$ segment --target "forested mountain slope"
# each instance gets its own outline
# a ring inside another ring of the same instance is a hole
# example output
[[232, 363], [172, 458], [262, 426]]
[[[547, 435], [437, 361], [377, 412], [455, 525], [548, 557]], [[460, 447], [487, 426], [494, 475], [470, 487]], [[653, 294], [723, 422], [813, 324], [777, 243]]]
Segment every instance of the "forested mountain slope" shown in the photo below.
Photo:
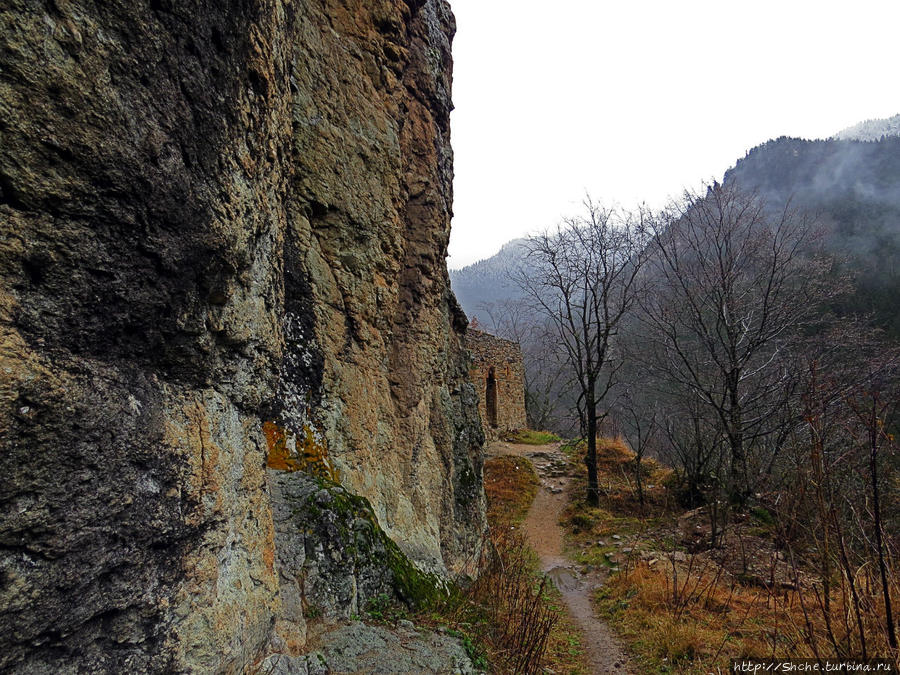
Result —
[[900, 137], [889, 136], [873, 142], [829, 139], [814, 141], [783, 137], [763, 144], [752, 150], [725, 174], [724, 183], [734, 182], [748, 189], [758, 190], [774, 210], [788, 205], [808, 211], [824, 228], [826, 248], [841, 259], [841, 268], [851, 273], [855, 280], [855, 290], [843, 308], [847, 311], [875, 313], [875, 321], [895, 335], [900, 335], [900, 322], [895, 309], [900, 289]]
[[480, 323], [490, 331], [492, 329], [491, 322], [486, 306], [521, 297], [522, 293], [510, 276], [525, 264], [526, 250], [524, 246], [526, 239], [513, 239], [504, 245], [499, 252], [492, 256], [457, 270], [449, 270], [451, 285], [459, 303], [469, 317], [477, 317]]
[[[811, 140], [783, 137], [768, 141], [752, 149], [725, 174], [723, 183], [735, 182], [746, 189], [758, 191], [774, 211], [781, 210], [786, 205], [806, 211], [823, 227], [825, 247], [840, 260], [839, 269], [850, 272], [856, 290], [839, 307], [842, 311], [873, 313], [877, 323], [900, 337], [900, 317], [896, 311], [896, 299], [900, 294], [900, 135], [878, 136], [879, 140], [869, 141], [829, 139]], [[506, 244], [496, 255], [450, 273], [453, 288], [465, 312], [483, 322], [490, 322], [485, 306], [520, 297], [520, 291], [509, 279], [510, 273], [525, 264], [523, 238]], [[859, 127], [869, 129], [873, 124], [862, 123]]]

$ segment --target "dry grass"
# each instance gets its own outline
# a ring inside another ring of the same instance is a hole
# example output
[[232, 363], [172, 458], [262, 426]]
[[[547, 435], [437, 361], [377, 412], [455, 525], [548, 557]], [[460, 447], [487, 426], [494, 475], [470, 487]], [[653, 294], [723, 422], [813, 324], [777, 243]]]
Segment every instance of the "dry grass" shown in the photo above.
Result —
[[653, 568], [643, 561], [627, 571], [611, 577], [597, 597], [599, 607], [627, 640], [645, 666], [656, 669], [666, 666], [677, 673], [710, 672], [717, 665], [726, 668], [728, 659], [740, 656], [765, 656], [771, 654], [758, 620], [766, 611], [765, 592], [760, 589], [748, 589], [736, 584], [723, 583], [711, 569], [698, 570], [692, 575], [683, 573], [678, 583], [673, 583], [674, 573], [662, 563]]
[[518, 524], [525, 518], [538, 489], [539, 479], [530, 461], [524, 458], [508, 456], [503, 456], [486, 460], [484, 467], [484, 484], [488, 507], [487, 514], [489, 524], [493, 529]]
[[[809, 658], [859, 655], [859, 645], [854, 643], [852, 626], [847, 630], [837, 627], [838, 644], [847, 638], [852, 646], [843, 654], [829, 645], [824, 613], [815, 611], [818, 596], [814, 589], [800, 591], [743, 585], [724, 573], [714, 564], [698, 563], [692, 574], [687, 573], [686, 566], [660, 561], [653, 567], [643, 561], [611, 578], [597, 596], [598, 607], [623, 635], [647, 669], [665, 668], [673, 673], [704, 673], [727, 670], [729, 659], [743, 657], [776, 658]], [[836, 595], [833, 599], [833, 617], [851, 616], [851, 606]], [[869, 655], [897, 658], [885, 644], [869, 644]], [[876, 624], [884, 618], [876, 611], [868, 613], [867, 621]], [[871, 625], [869, 635], [877, 635], [877, 625]], [[809, 641], [810, 629], [814, 631], [814, 644]], [[680, 567], [680, 578], [676, 581], [675, 567]]]
[[[754, 525], [755, 519], [748, 516], [742, 530], [731, 539], [742, 539], [740, 547], [766, 553], [756, 563], [773, 565], [770, 574], [754, 575], [750, 584], [746, 574], [735, 573], [738, 550], [730, 547], [691, 555], [678, 550], [681, 539], [678, 522], [684, 515], [669, 494], [667, 470], [652, 461], [647, 463], [648, 496], [643, 518], [633, 493], [632, 454], [620, 440], [606, 440], [597, 446], [602, 489], [601, 508], [592, 509], [577, 499], [564, 515], [570, 542], [581, 562], [616, 567], [597, 596], [597, 606], [623, 638], [641, 666], [647, 672], [697, 673], [726, 672], [729, 659], [741, 657], [827, 657], [860, 655], [859, 627], [846, 579], [835, 578], [828, 617], [824, 609], [821, 586], [814, 584], [815, 576], [773, 556], [772, 529]], [[873, 570], [858, 569], [854, 579], [869, 656], [899, 658], [889, 648], [884, 637], [884, 610]], [[892, 574], [893, 595], [900, 598], [900, 585]], [[619, 534], [626, 543], [609, 541], [611, 534]], [[578, 449], [569, 451], [574, 463], [579, 461]], [[634, 551], [626, 557], [621, 554], [626, 546]], [[605, 539], [604, 546], [597, 546], [597, 538]]]

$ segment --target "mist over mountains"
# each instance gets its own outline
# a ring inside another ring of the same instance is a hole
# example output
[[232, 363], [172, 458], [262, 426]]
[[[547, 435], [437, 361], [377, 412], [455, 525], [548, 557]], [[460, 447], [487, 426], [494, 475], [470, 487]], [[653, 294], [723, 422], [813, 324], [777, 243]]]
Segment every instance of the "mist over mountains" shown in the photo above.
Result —
[[772, 210], [781, 210], [787, 205], [809, 212], [823, 229], [825, 249], [839, 260], [838, 267], [854, 278], [854, 289], [836, 309], [845, 313], [873, 314], [875, 324], [900, 338], [900, 319], [897, 308], [900, 291], [900, 146], [899, 136], [884, 136], [876, 141], [864, 141], [831, 139], [811, 141], [793, 138], [779, 138], [753, 149], [724, 175], [724, 183], [733, 182], [745, 189], [758, 191]]
[[867, 120], [847, 128], [835, 134], [834, 138], [840, 140], [876, 141], [881, 139], [884, 136], [895, 136], [900, 135], [900, 114], [890, 117], [891, 118]]
[[[830, 139], [812, 140], [784, 137], [768, 141], [752, 149], [723, 175], [723, 183], [735, 183], [745, 189], [758, 192], [773, 211], [781, 211], [786, 205], [809, 212], [823, 228], [825, 248], [839, 259], [839, 268], [854, 277], [854, 290], [838, 309], [846, 312], [874, 314], [875, 323], [900, 337], [900, 314], [897, 309], [900, 290], [900, 119], [898, 115], [884, 120], [869, 120], [839, 132]], [[490, 330], [485, 305], [519, 297], [521, 293], [509, 279], [510, 272], [525, 264], [523, 238], [506, 243], [496, 255], [450, 273], [451, 283], [463, 309]]]
[[769, 141], [749, 151], [724, 177], [724, 183], [736, 182], [743, 188], [756, 190], [774, 207], [780, 207], [789, 197], [796, 206], [807, 208], [819, 208], [848, 200], [873, 204], [900, 205], [900, 136], [891, 136], [872, 142], [834, 139], [822, 140], [808, 140], [785, 137]]

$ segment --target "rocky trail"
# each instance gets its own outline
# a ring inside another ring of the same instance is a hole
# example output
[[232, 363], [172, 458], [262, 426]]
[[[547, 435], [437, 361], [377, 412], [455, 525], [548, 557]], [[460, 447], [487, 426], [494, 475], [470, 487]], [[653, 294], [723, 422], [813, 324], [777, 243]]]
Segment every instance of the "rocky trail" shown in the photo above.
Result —
[[567, 501], [567, 489], [571, 478], [567, 460], [560, 450], [560, 443], [537, 446], [502, 442], [493, 444], [486, 450], [490, 456], [513, 455], [525, 457], [532, 462], [542, 482], [524, 524], [525, 531], [531, 545], [539, 556], [541, 567], [560, 591], [570, 614], [578, 625], [584, 637], [583, 644], [594, 673], [601, 675], [629, 673], [634, 672], [628, 659], [608, 625], [594, 614], [590, 598], [593, 591], [603, 584], [606, 574], [603, 570], [583, 571], [565, 557], [563, 530], [558, 521]]

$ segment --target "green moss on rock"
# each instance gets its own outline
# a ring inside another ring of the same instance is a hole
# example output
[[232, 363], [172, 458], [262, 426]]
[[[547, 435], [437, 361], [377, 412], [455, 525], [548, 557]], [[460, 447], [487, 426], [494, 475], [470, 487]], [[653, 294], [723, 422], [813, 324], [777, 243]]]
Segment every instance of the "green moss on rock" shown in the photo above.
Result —
[[393, 576], [395, 594], [409, 606], [418, 609], [429, 606], [446, 597], [447, 593], [447, 583], [435, 575], [418, 570], [393, 541], [382, 532], [388, 553], [387, 564]]
[[278, 483], [276, 508], [285, 518], [279, 518], [280, 526], [291, 530], [302, 538], [302, 553], [283, 557], [287, 560], [302, 561], [302, 569], [282, 570], [282, 578], [297, 579], [306, 605], [321, 608], [324, 616], [346, 618], [359, 612], [370, 599], [385, 595], [412, 608], [424, 608], [447, 595], [447, 582], [437, 576], [420, 571], [380, 527], [369, 500], [322, 476], [312, 476], [299, 472], [291, 473], [271, 472], [271, 479]]

